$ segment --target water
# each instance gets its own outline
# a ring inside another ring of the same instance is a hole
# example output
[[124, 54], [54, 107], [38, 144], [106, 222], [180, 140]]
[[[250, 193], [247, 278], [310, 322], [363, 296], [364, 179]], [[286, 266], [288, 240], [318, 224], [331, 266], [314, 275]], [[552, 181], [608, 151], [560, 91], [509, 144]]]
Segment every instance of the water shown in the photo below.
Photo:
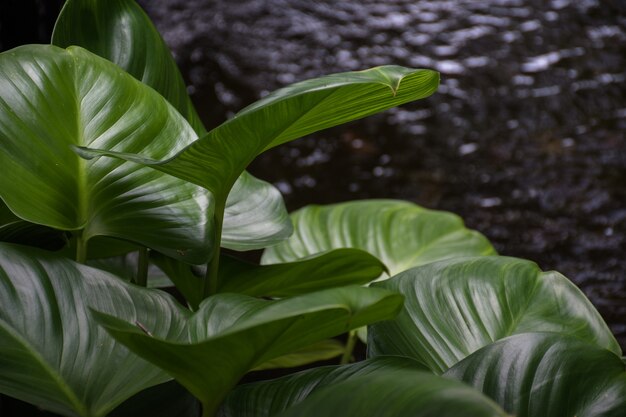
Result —
[[385, 1], [285, 0], [199, 1], [155, 0], [142, 2], [175, 52], [204, 120], [214, 126], [244, 106], [282, 85], [328, 73], [388, 64], [435, 68], [443, 74], [439, 93], [426, 100], [355, 123], [316, 134], [264, 154], [251, 166], [254, 173], [275, 183], [284, 194], [290, 210], [312, 203], [325, 203], [364, 198], [403, 198], [431, 208], [454, 211], [464, 217], [468, 226], [487, 234], [501, 254], [529, 258], [539, 263], [542, 268], [559, 270], [577, 283], [600, 310], [624, 345], [626, 341], [626, 105], [626, 20], [623, 3], [591, 0]]

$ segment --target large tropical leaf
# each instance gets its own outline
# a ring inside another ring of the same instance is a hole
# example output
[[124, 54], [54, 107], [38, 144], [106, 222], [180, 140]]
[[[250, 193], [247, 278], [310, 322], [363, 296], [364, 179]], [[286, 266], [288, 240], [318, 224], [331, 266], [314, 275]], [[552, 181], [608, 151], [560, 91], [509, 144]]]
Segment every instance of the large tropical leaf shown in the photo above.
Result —
[[438, 72], [422, 69], [412, 69], [396, 66], [383, 66], [364, 71], [336, 74], [300, 82], [276, 91], [241, 111], [230, 120], [216, 128], [171, 158], [155, 158], [140, 152], [133, 153], [108, 150], [93, 146], [89, 149], [83, 148], [76, 150], [86, 158], [104, 155], [117, 157], [146, 165], [199, 185], [213, 192], [217, 202], [225, 201], [226, 195], [232, 184], [251, 161], [263, 151], [320, 130], [363, 117], [412, 101], [429, 96], [436, 90], [439, 82]]
[[261, 266], [241, 261], [231, 257], [224, 257], [220, 263], [220, 283], [218, 287], [218, 292], [232, 292], [256, 296], [285, 297], [303, 294], [317, 290], [353, 284], [366, 284], [379, 276], [385, 269], [384, 265], [376, 258], [366, 252], [355, 249], [338, 249], [288, 263]]
[[454, 366], [443, 375], [471, 384], [497, 402], [509, 413], [517, 417], [561, 417], [565, 416], [588, 417], [626, 417], [626, 370], [620, 358], [611, 352], [570, 336], [551, 333], [528, 333], [509, 337], [481, 349]]
[[274, 380], [240, 386], [228, 397], [218, 413], [218, 417], [329, 416], [341, 415], [347, 417], [398, 417], [413, 416], [418, 417], [499, 416], [504, 417], [505, 413], [494, 403], [478, 392], [462, 384], [425, 372], [420, 364], [407, 358], [388, 357], [370, 360], [352, 365], [317, 368]]
[[25, 220], [64, 230], [79, 230], [84, 240], [103, 235], [128, 239], [186, 261], [200, 263], [209, 259], [210, 242], [207, 224], [211, 211], [204, 190], [169, 176], [134, 165], [113, 160], [85, 161], [75, 155], [70, 147], [78, 145], [94, 146], [127, 151], [140, 151], [164, 158], [193, 141], [196, 135], [188, 124], [171, 105], [153, 90], [122, 71], [117, 66], [77, 46], [64, 50], [54, 46], [32, 45], [17, 48], [0, 54], [0, 163], [3, 167], [3, 174], [0, 178], [0, 196], [15, 214]]
[[[153, 88], [165, 98], [186, 118], [198, 135], [204, 135], [206, 131], [195, 110], [188, 95], [183, 79], [167, 46], [150, 20], [135, 0], [67, 0], [55, 26], [52, 42], [59, 47], [80, 46], [115, 63], [139, 80]], [[262, 248], [276, 243], [288, 237], [292, 230], [290, 221], [279, 191], [269, 183], [259, 180], [244, 171], [229, 194], [224, 215], [224, 226], [222, 236], [222, 246], [237, 250], [246, 250]]]
[[431, 370], [439, 374], [480, 348], [507, 336], [532, 331], [541, 331], [572, 335], [620, 355], [620, 347], [601, 317], [583, 293], [564, 276], [556, 272], [542, 272], [533, 262], [507, 257], [478, 257], [443, 261], [414, 268], [385, 281], [373, 284], [405, 295], [406, 301], [402, 311], [395, 320], [369, 326], [369, 355], [400, 355], [414, 358], [428, 365]]
[[191, 319], [183, 323], [171, 326], [181, 329], [176, 336], [164, 337], [153, 337], [149, 326], [140, 327], [111, 315], [97, 313], [98, 321], [119, 341], [133, 351], [167, 371], [202, 402], [205, 415], [211, 416], [224, 397], [246, 372], [270, 360], [310, 345], [315, 342], [372, 322], [393, 318], [402, 304], [402, 296], [384, 290], [356, 287], [336, 288], [278, 301], [267, 301], [236, 294], [217, 294], [206, 299]]
[[412, 267], [443, 259], [465, 256], [494, 255], [495, 251], [487, 239], [479, 233], [465, 228], [461, 218], [451, 213], [426, 209], [409, 202], [393, 200], [361, 200], [323, 206], [311, 205], [292, 213], [295, 230], [294, 234], [289, 240], [265, 250], [262, 260], [264, 264], [287, 262], [320, 252], [338, 248], [357, 248], [367, 251], [382, 260], [388, 268], [392, 276]]
[[141, 323], [162, 337], [175, 337], [177, 329], [170, 327], [170, 323], [180, 321], [189, 313], [181, 308], [171, 297], [158, 291], [135, 287], [109, 274], [33, 248], [0, 243], [0, 392], [64, 415], [92, 417], [104, 416], [118, 405], [141, 390], [170, 379], [163, 371], [140, 358], [115, 341], [91, 319], [89, 309], [93, 308], [113, 314], [135, 323]]

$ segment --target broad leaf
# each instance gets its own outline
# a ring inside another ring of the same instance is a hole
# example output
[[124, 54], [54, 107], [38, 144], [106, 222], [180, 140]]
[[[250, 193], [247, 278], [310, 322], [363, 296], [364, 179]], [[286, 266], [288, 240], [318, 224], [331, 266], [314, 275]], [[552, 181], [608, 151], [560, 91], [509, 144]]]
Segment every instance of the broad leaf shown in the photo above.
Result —
[[[67, 0], [55, 26], [52, 42], [59, 47], [80, 46], [115, 63], [136, 78], [157, 91], [172, 104], [191, 125], [198, 135], [204, 135], [206, 131], [195, 110], [188, 95], [183, 79], [167, 46], [146, 14], [134, 0]], [[222, 236], [222, 246], [237, 250], [246, 250], [262, 248], [279, 242], [289, 236], [293, 230], [280, 193], [275, 187], [244, 172], [229, 194], [224, 215], [224, 226]]]
[[0, 392], [64, 415], [92, 417], [104, 416], [123, 401], [146, 388], [166, 381], [170, 378], [160, 369], [141, 359], [116, 342], [90, 318], [89, 308], [94, 308], [146, 326], [162, 337], [175, 337], [175, 328], [170, 329], [170, 321], [180, 321], [187, 313], [171, 297], [158, 291], [135, 287], [109, 274], [36, 249], [0, 243], [0, 370]]
[[218, 413], [219, 417], [321, 416], [376, 417], [398, 417], [413, 416], [418, 417], [499, 416], [504, 417], [505, 413], [495, 404], [477, 391], [457, 382], [424, 372], [424, 368], [418, 363], [407, 358], [388, 357], [370, 360], [351, 365], [316, 368], [278, 379], [240, 386], [229, 395]]
[[573, 337], [550, 333], [528, 333], [513, 336], [482, 348], [448, 370], [445, 376], [457, 379], [472, 385], [497, 402], [509, 413], [517, 417], [560, 417], [565, 416], [588, 417], [621, 417], [626, 415], [626, 371], [619, 357], [612, 353]]
[[71, 146], [95, 146], [122, 151], [140, 151], [164, 158], [193, 141], [196, 135], [185, 120], [158, 94], [122, 71], [115, 65], [76, 46], [65, 50], [52, 46], [34, 45], [17, 48], [0, 54], [0, 163], [3, 167], [3, 174], [0, 178], [0, 196], [15, 213], [24, 220], [64, 230], [80, 230], [85, 240], [102, 235], [128, 239], [189, 262], [202, 263], [209, 258], [210, 243], [207, 220], [212, 212], [204, 190], [169, 176], [134, 165], [112, 160], [86, 161], [76, 156]]
[[556, 272], [542, 272], [533, 262], [507, 257], [477, 257], [442, 261], [409, 270], [374, 286], [396, 291], [404, 295], [406, 300], [402, 311], [395, 320], [369, 326], [369, 355], [400, 355], [414, 358], [428, 365], [431, 370], [440, 373], [477, 350], [493, 342], [511, 335], [533, 331], [541, 331], [572, 335], [621, 355], [620, 347], [601, 317], [583, 293], [565, 277]]
[[139, 328], [135, 325], [109, 315], [97, 313], [98, 321], [119, 341], [133, 351], [167, 371], [202, 402], [205, 415], [211, 415], [225, 396], [246, 372], [270, 360], [298, 350], [320, 340], [334, 336], [371, 322], [388, 319], [395, 315], [402, 303], [402, 296], [383, 290], [358, 287], [336, 288], [278, 301], [267, 301], [236, 294], [217, 294], [205, 300], [191, 319], [183, 323], [172, 323], [171, 327], [179, 329], [177, 335], [168, 338], [152, 337], [150, 327]]
[[392, 276], [412, 267], [443, 259], [465, 256], [494, 255], [495, 251], [487, 239], [479, 233], [465, 228], [461, 218], [451, 213], [429, 210], [408, 202], [392, 200], [364, 200], [323, 206], [311, 205], [291, 214], [295, 229], [295, 233], [289, 240], [268, 249], [263, 254], [262, 263], [269, 264], [280, 262], [287, 262], [320, 252], [338, 248], [357, 248], [367, 251], [382, 260], [388, 268]]
[[220, 283], [218, 287], [218, 292], [232, 292], [256, 296], [285, 297], [302, 294], [317, 290], [353, 284], [366, 284], [376, 278], [385, 270], [385, 266], [376, 258], [366, 252], [354, 249], [339, 249], [314, 256], [287, 263], [261, 266], [241, 261], [231, 257], [223, 257], [220, 263]]
[[21, 220], [19, 220], [6, 224], [0, 225], [0, 242], [12, 243], [32, 246], [54, 251], [62, 249], [68, 242], [68, 238], [66, 232], [58, 230], [45, 226], [35, 224]]
[[411, 69], [395, 66], [383, 66], [364, 71], [343, 73], [300, 82], [276, 91], [241, 111], [230, 120], [211, 131], [171, 158], [155, 158], [140, 152], [127, 152], [92, 146], [88, 149], [83, 148], [76, 150], [86, 158], [104, 155], [120, 158], [143, 164], [199, 185], [213, 192], [217, 202], [224, 201], [231, 186], [240, 174], [255, 157], [266, 150], [317, 131], [371, 115], [380, 111], [431, 95], [438, 87], [439, 75], [435, 71], [420, 69]]

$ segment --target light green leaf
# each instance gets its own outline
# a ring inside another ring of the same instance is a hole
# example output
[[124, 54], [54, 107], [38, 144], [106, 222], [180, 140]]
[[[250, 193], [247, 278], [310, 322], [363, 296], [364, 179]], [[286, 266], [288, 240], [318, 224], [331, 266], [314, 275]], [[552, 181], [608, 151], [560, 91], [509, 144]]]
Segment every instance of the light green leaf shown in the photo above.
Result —
[[101, 235], [128, 239], [191, 263], [202, 263], [208, 259], [211, 241], [207, 220], [212, 212], [204, 190], [169, 176], [131, 164], [113, 160], [86, 161], [76, 156], [71, 146], [95, 146], [122, 151], [140, 151], [163, 158], [190, 143], [196, 136], [186, 121], [159, 95], [124, 72], [115, 65], [78, 47], [65, 50], [52, 46], [32, 45], [17, 48], [0, 54], [0, 163], [3, 167], [3, 174], [0, 178], [0, 196], [15, 214], [25, 220], [63, 230], [81, 231], [84, 240]]
[[322, 367], [309, 370], [270, 381], [241, 385], [229, 395], [220, 410], [218, 417], [330, 416], [363, 417], [450, 417], [469, 416], [473, 417], [494, 416], [504, 417], [505, 413], [492, 401], [466, 385], [425, 372], [420, 364], [407, 358], [393, 357], [383, 357], [350, 365]]
[[496, 401], [510, 414], [519, 417], [561, 417], [565, 416], [588, 417], [620, 417], [626, 415], [626, 372], [620, 358], [611, 352], [570, 336], [551, 333], [527, 333], [509, 337], [480, 349], [454, 366], [443, 375], [447, 377], [458, 379], [475, 387]]
[[[181, 331], [176, 335], [168, 338], [152, 337], [150, 327], [140, 329], [135, 325], [110, 315], [95, 313], [98, 320], [116, 339], [130, 349], [168, 372], [199, 399], [203, 404], [205, 415], [212, 415], [224, 397], [245, 373], [270, 360], [371, 322], [388, 319], [394, 316], [402, 304], [402, 296], [386, 291], [355, 286], [331, 289], [278, 301], [267, 301], [236, 294], [217, 294], [203, 301], [199, 309], [189, 321], [169, 325]], [[155, 309], [156, 316], [166, 313]]]
[[213, 192], [217, 202], [225, 200], [228, 191], [239, 175], [256, 156], [268, 149], [317, 131], [371, 115], [386, 109], [429, 96], [436, 90], [439, 82], [438, 72], [422, 69], [411, 69], [395, 66], [383, 66], [364, 71], [336, 74], [297, 83], [279, 90], [239, 112], [235, 117], [211, 131], [171, 158], [155, 158], [140, 152], [132, 153], [93, 146], [77, 149], [80, 155], [87, 158], [105, 155], [124, 159], [143, 164], [199, 185]]
[[232, 292], [255, 296], [282, 297], [304, 294], [317, 290], [354, 284], [366, 284], [376, 278], [385, 270], [385, 266], [376, 258], [366, 252], [355, 249], [339, 249], [314, 256], [287, 263], [261, 266], [249, 263], [225, 256], [220, 260], [220, 282], [218, 286], [218, 292]]
[[303, 348], [296, 351], [266, 362], [256, 367], [254, 371], [282, 368], [289, 368], [301, 366], [313, 363], [319, 361], [328, 360], [342, 355], [345, 350], [344, 344], [335, 339], [327, 339]]
[[[146, 14], [134, 0], [67, 0], [55, 26], [52, 42], [61, 47], [77, 45], [113, 62], [133, 76], [158, 92], [173, 105], [190, 124], [198, 135], [204, 135], [206, 131], [188, 95], [183, 79], [167, 46]], [[246, 250], [262, 248], [280, 242], [291, 234], [292, 228], [282, 197], [275, 187], [244, 172], [237, 181], [229, 194], [224, 215], [222, 246], [237, 250]]]
[[411, 357], [423, 362], [436, 373], [441, 373], [462, 359], [484, 346], [511, 335], [533, 331], [569, 334], [621, 355], [620, 347], [601, 317], [583, 293], [564, 276], [556, 272], [542, 272], [533, 262], [507, 257], [478, 257], [442, 261], [411, 269], [388, 280], [372, 285], [401, 293], [407, 298], [403, 310], [395, 320], [369, 326], [369, 355], [399, 355]]
[[295, 230], [294, 235], [288, 240], [278, 245], [265, 250], [262, 260], [262, 264], [271, 264], [279, 262], [287, 262], [320, 252], [338, 248], [357, 248], [367, 251], [382, 260], [389, 269], [391, 276], [410, 268], [439, 260], [464, 256], [494, 255], [495, 251], [487, 239], [479, 233], [465, 228], [462, 219], [456, 215], [448, 212], [429, 210], [408, 202], [395, 200], [361, 200], [323, 206], [311, 205], [292, 213]]
[[133, 286], [107, 273], [71, 261], [37, 249], [1, 243], [0, 251], [0, 392], [58, 413], [70, 416], [99, 417], [104, 416], [119, 404], [145, 388], [167, 381], [169, 377], [163, 371], [138, 357], [116, 342], [90, 318], [89, 309], [93, 308], [116, 315], [134, 323], [141, 323], [162, 337], [175, 337], [176, 328], [170, 327], [170, 322], [182, 321], [189, 313], [178, 306], [175, 300], [166, 294]]
[[273, 185], [258, 179], [244, 171], [237, 180], [228, 195], [224, 215], [224, 222], [222, 230], [221, 246], [230, 249], [241, 251], [260, 249], [282, 242], [292, 234], [293, 228], [281, 194]]

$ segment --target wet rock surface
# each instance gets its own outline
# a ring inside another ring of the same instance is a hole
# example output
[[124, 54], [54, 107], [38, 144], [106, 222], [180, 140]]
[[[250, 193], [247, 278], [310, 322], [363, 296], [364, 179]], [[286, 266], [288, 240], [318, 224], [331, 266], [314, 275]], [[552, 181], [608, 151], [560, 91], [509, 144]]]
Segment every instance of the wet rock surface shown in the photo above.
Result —
[[593, 301], [625, 346], [626, 342], [626, 106], [626, 19], [623, 3], [597, 0], [379, 1], [240, 0], [236, 1], [151, 0], [142, 2], [173, 49], [204, 119], [213, 126], [268, 92], [289, 83], [330, 73], [387, 64], [435, 68], [443, 74], [439, 93], [426, 100], [282, 146], [261, 156], [252, 166], [253, 173], [275, 183], [284, 194], [290, 210], [312, 203], [325, 203], [364, 198], [399, 198], [460, 214], [467, 224], [488, 236], [501, 254], [533, 259], [544, 269], [556, 269], [574, 280]]

